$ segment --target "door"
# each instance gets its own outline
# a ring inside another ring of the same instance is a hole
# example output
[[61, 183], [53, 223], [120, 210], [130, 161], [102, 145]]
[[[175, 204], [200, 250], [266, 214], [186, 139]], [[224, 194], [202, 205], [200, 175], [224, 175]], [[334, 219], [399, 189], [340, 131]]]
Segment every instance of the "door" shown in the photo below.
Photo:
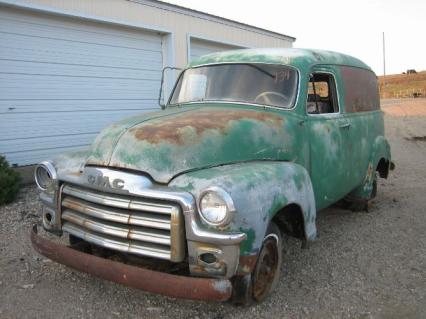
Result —
[[36, 163], [62, 152], [87, 147], [103, 127], [126, 116], [159, 109], [157, 102], [163, 64], [161, 34], [136, 29], [20, 10], [1, 8], [0, 15], [0, 153], [5, 155], [11, 164], [23, 165]]
[[348, 160], [350, 155], [346, 146], [348, 142], [350, 125], [346, 118], [341, 114], [340, 110], [338, 94], [338, 88], [336, 85], [336, 77], [333, 69], [323, 67], [313, 70], [308, 87], [307, 108], [310, 152], [310, 172], [315, 195], [317, 209], [321, 209], [330, 205], [340, 199], [349, 192], [348, 183], [350, 179], [350, 165]]

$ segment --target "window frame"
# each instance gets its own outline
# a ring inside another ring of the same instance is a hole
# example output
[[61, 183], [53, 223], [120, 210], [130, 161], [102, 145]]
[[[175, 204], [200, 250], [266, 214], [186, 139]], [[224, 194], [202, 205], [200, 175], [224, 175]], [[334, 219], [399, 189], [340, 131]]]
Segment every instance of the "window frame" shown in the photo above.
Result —
[[[306, 115], [311, 116], [334, 116], [342, 114], [342, 112], [339, 95], [339, 90], [337, 84], [336, 77], [334, 73], [329, 71], [319, 70], [314, 70], [308, 74], [308, 80], [306, 86], [307, 89], [306, 94], [306, 101], [304, 106], [305, 112]], [[338, 110], [333, 112], [327, 113], [320, 113], [316, 114], [314, 113], [310, 113], [307, 111], [307, 107], [309, 91], [310, 76], [314, 74], [326, 74], [331, 76], [330, 78], [332, 79], [334, 90], [333, 89], [329, 87], [329, 93], [333, 94], [334, 92], [335, 97], [333, 97], [333, 99], [336, 104], [338, 108]]]
[[347, 114], [354, 114], [368, 112], [374, 112], [381, 111], [380, 94], [378, 91], [380, 89], [377, 87], [377, 108], [373, 109], [361, 110], [357, 110], [353, 108], [349, 111], [348, 108], [347, 97], [348, 95], [346, 91], [347, 90], [346, 83], [346, 77], [344, 74], [343, 68], [344, 68], [361, 71], [368, 73], [376, 78], [376, 84], [379, 85], [377, 76], [374, 72], [373, 70], [355, 66], [347, 65], [339, 65], [339, 70], [342, 82], [342, 86], [344, 94], [344, 104], [345, 108], [344, 113]]
[[[288, 111], [292, 111], [296, 109], [298, 105], [300, 97], [300, 90], [302, 81], [301, 78], [301, 74], [300, 70], [296, 67], [288, 64], [272, 63], [252, 61], [238, 61], [234, 62], [220, 62], [208, 63], [195, 66], [189, 67], [181, 71], [177, 79], [176, 80], [167, 102], [166, 107], [179, 107], [183, 105], [200, 104], [208, 104], [212, 103], [229, 104], [250, 105], [264, 108], [268, 108], [281, 110]], [[295, 87], [297, 91], [295, 97], [294, 102], [291, 108], [286, 108], [277, 106], [255, 103], [233, 101], [213, 100], [205, 101], [185, 102], [180, 104], [178, 103], [171, 104], [170, 102], [181, 78], [188, 69], [194, 69], [202, 67], [221, 65], [236, 65], [234, 64], [241, 65], [254, 64], [267, 65], [271, 65], [291, 68], [296, 72], [297, 76], [297, 84]]]

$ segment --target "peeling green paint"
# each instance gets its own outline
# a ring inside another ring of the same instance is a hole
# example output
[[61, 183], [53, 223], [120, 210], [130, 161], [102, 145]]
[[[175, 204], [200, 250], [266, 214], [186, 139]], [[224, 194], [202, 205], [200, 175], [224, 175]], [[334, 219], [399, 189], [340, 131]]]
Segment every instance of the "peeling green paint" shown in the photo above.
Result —
[[240, 228], [239, 230], [247, 235], [247, 239], [242, 242], [240, 248], [241, 255], [246, 255], [253, 251], [253, 245], [255, 241], [256, 235], [255, 231], [252, 229], [248, 229]]
[[[254, 107], [221, 105], [192, 105], [185, 108], [185, 113], [165, 113], [164, 116], [150, 119], [146, 117], [133, 119], [105, 130], [100, 134], [92, 146], [92, 153], [88, 160], [88, 164], [132, 169], [150, 174], [157, 182], [166, 183], [170, 181], [172, 177], [186, 171], [220, 165], [246, 161], [263, 160], [286, 160], [303, 159], [304, 149], [300, 149], [295, 146], [301, 144], [303, 137], [303, 128], [296, 124], [300, 120], [297, 114], [280, 112], [276, 110], [265, 110]], [[300, 134], [294, 133], [300, 130]]]
[[201, 65], [217, 63], [246, 63], [253, 62], [260, 63], [283, 64], [293, 66], [299, 69], [309, 69], [313, 66], [318, 64], [339, 65], [350, 65], [366, 69], [370, 69], [367, 65], [357, 58], [347, 55], [330, 51], [321, 50], [299, 49], [273, 48], [275, 49], [254, 49], [234, 50], [209, 54], [193, 60], [187, 67], [195, 67]]
[[[288, 204], [288, 202], [286, 198], [283, 194], [275, 194], [273, 201], [269, 210], [268, 214], [269, 219], [270, 221], [277, 212]], [[298, 181], [299, 179], [299, 185], [296, 181], [296, 186], [299, 191], [301, 191], [303, 186], [302, 183], [302, 179], [299, 175], [295, 175], [295, 182], [297, 178]]]
[[[286, 203], [294, 203], [300, 206], [304, 214], [306, 237], [310, 239], [314, 239], [316, 234], [315, 219], [316, 214], [314, 196], [308, 172], [300, 165], [288, 162], [266, 161], [233, 164], [221, 166], [190, 172], [177, 177], [170, 182], [169, 186], [175, 188], [191, 192], [197, 198], [204, 189], [213, 186], [220, 187], [231, 195], [236, 209], [234, 218], [229, 225], [220, 230], [235, 232], [241, 231], [241, 229], [253, 231], [255, 236], [248, 236], [241, 248], [241, 254], [248, 255], [256, 252], [260, 249], [264, 235], [271, 219]], [[301, 185], [297, 186], [295, 180], [301, 181]], [[214, 228], [206, 224], [202, 225], [206, 228]]]

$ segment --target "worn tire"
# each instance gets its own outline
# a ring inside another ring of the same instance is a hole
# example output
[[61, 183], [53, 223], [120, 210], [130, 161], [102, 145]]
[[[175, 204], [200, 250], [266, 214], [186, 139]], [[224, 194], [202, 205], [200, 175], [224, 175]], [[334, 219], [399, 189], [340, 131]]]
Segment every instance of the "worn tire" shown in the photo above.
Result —
[[279, 279], [283, 255], [283, 242], [281, 233], [278, 227], [275, 223], [271, 222], [265, 235], [262, 246], [257, 258], [256, 264], [251, 274], [244, 276], [235, 277], [233, 281], [233, 295], [232, 300], [234, 304], [249, 305], [256, 302], [259, 303], [263, 301], [275, 288]]
[[377, 194], [378, 184], [378, 175], [376, 171], [375, 176], [373, 183], [373, 187], [372, 192], [370, 198], [370, 200], [375, 198]]
[[337, 203], [337, 206], [341, 207], [341, 208], [350, 210], [356, 212], [364, 211], [368, 212], [370, 201], [376, 197], [377, 193], [377, 183], [378, 177], [376, 171], [374, 178], [371, 192], [368, 197], [369, 198], [360, 198], [352, 197], [349, 195]]

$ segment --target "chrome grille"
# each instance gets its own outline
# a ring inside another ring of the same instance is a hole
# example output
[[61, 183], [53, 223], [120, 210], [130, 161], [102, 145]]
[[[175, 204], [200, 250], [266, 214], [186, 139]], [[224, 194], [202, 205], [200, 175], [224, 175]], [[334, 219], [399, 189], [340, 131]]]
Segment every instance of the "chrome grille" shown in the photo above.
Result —
[[61, 211], [62, 229], [67, 232], [88, 242], [110, 249], [139, 255], [159, 258], [178, 262], [183, 260], [185, 254], [183, 217], [178, 204], [137, 197], [125, 196], [107, 193], [103, 193], [73, 185], [64, 185], [61, 194]]

